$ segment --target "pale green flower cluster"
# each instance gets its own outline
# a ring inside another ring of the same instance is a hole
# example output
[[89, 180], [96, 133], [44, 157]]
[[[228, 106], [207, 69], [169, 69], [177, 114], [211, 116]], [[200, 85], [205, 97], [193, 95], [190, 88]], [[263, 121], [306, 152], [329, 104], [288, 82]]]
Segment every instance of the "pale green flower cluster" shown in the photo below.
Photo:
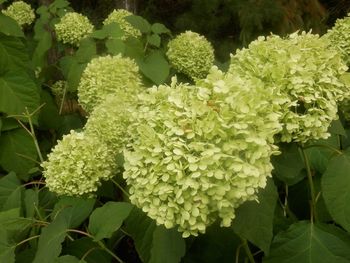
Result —
[[94, 27], [86, 16], [75, 12], [69, 12], [64, 15], [61, 19], [59, 23], [55, 24], [55, 29], [56, 35], [58, 40], [63, 42], [65, 44], [69, 44], [75, 46], [79, 46], [80, 40], [84, 38], [93, 32]]
[[212, 46], [205, 37], [191, 31], [187, 31], [179, 35], [168, 43], [168, 47], [167, 56], [170, 62], [176, 70], [183, 73], [192, 78], [195, 79], [205, 78], [208, 73], [214, 62], [214, 50]]
[[335, 25], [323, 36], [329, 39], [333, 47], [336, 47], [341, 54], [345, 62], [349, 67], [350, 63], [350, 14], [349, 12], [348, 16], [342, 19], [337, 19]]
[[16, 1], [11, 4], [7, 9], [2, 11], [3, 14], [10, 17], [16, 21], [20, 26], [24, 26], [25, 24], [29, 25], [33, 22], [35, 18], [35, 14], [33, 9], [32, 9], [30, 5], [22, 1]]
[[58, 80], [60, 81], [56, 81], [52, 86], [51, 84], [50, 89], [53, 95], [58, 98], [62, 98], [64, 94], [65, 91], [64, 90], [66, 89], [67, 81], [62, 80]]
[[261, 37], [251, 43], [247, 49], [240, 50], [232, 57], [229, 72], [250, 78], [254, 77], [262, 80], [267, 89], [271, 89], [276, 94], [280, 94], [285, 97], [286, 101], [283, 105], [283, 116], [281, 121], [284, 125], [280, 140], [284, 142], [296, 141], [304, 143], [309, 140], [329, 137], [328, 129], [332, 121], [338, 118], [337, 113], [337, 102], [342, 100], [349, 94], [348, 87], [341, 81], [341, 77], [347, 69], [338, 52], [330, 47], [329, 41], [325, 38], [321, 38], [317, 35], [303, 32], [302, 34], [295, 33], [284, 39], [277, 36]]
[[130, 123], [130, 115], [135, 104], [128, 102], [124, 101], [123, 97], [119, 96], [111, 96], [97, 106], [95, 108], [89, 117], [87, 122], [85, 126], [85, 132], [87, 136], [93, 136], [97, 138], [104, 143], [106, 143], [113, 153], [114, 154], [122, 153], [124, 146], [128, 141], [127, 133], [127, 129]]
[[108, 180], [113, 177], [116, 167], [114, 156], [110, 152], [106, 144], [102, 143], [94, 137], [87, 136], [82, 132], [71, 131], [70, 134], [63, 136], [62, 140], [56, 145], [48, 156], [48, 160], [42, 163], [44, 177], [46, 178], [46, 185], [51, 191], [60, 195], [77, 196], [92, 196], [97, 190], [101, 183], [101, 180]]
[[134, 14], [124, 9], [120, 9], [116, 10], [113, 10], [109, 15], [103, 22], [104, 26], [114, 22], [118, 23], [120, 27], [124, 32], [124, 36], [122, 37], [123, 41], [129, 37], [133, 37], [137, 38], [141, 36], [142, 35], [140, 31], [132, 26], [130, 23], [125, 20], [125, 16], [126, 17]]
[[132, 59], [120, 56], [122, 55], [113, 56], [109, 56], [100, 57], [92, 59], [85, 69], [82, 75], [78, 88], [78, 94], [79, 102], [88, 113], [92, 112], [93, 108], [105, 100], [108, 96], [115, 95], [122, 98], [127, 101], [132, 100], [134, 96], [140, 92], [141, 78], [138, 67]]
[[279, 122], [280, 115], [275, 111], [279, 109], [279, 104], [272, 105], [265, 97], [270, 95], [270, 91], [265, 90], [259, 79], [247, 80], [230, 74], [226, 76], [214, 67], [207, 79], [195, 86], [172, 83], [171, 87], [165, 86], [153, 87], [139, 97], [141, 106], [132, 115], [132, 124], [128, 127], [132, 141], [124, 151], [125, 165], [124, 177], [129, 187], [131, 202], [139, 207], [158, 223], [168, 228], [177, 227], [184, 237], [205, 232], [206, 228], [216, 220], [221, 220], [221, 226], [229, 227], [235, 216], [235, 209], [245, 201], [256, 199], [256, 193], [260, 187], [265, 187], [267, 177], [271, 176], [272, 166], [270, 162], [270, 155], [277, 153], [277, 148], [272, 144], [274, 134], [278, 133], [282, 128]]

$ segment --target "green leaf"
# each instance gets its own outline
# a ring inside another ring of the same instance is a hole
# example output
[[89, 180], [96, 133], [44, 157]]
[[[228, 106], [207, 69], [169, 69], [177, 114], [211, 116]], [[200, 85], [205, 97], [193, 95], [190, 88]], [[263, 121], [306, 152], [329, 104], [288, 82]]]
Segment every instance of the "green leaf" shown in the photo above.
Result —
[[271, 157], [274, 168], [274, 174], [276, 174], [277, 178], [289, 185], [296, 184], [304, 178], [304, 174], [300, 172], [305, 168], [303, 159], [302, 159], [297, 145], [293, 143], [288, 144], [283, 144], [281, 147], [282, 154], [277, 156]]
[[322, 191], [325, 203], [329, 212], [334, 220], [348, 231], [350, 231], [350, 193], [349, 189], [350, 185], [350, 179], [349, 175], [350, 167], [350, 151], [346, 151], [343, 155], [339, 155], [331, 160], [325, 172], [322, 177], [321, 182]]
[[9, 263], [14, 263], [15, 261], [15, 247], [11, 244], [8, 243], [8, 239], [7, 232], [6, 230], [0, 228], [0, 262]]
[[98, 39], [103, 39], [107, 38], [120, 39], [124, 34], [123, 30], [120, 27], [118, 23], [114, 22], [111, 23], [103, 26], [102, 29], [94, 31], [90, 36], [93, 38]]
[[65, 255], [60, 257], [55, 260], [55, 263], [86, 263], [86, 261], [85, 260], [81, 260], [73, 256], [69, 255]]
[[105, 44], [107, 49], [109, 53], [113, 55], [122, 54], [125, 52], [125, 43], [120, 39], [108, 39]]
[[259, 190], [258, 197], [258, 202], [254, 201], [246, 202], [239, 207], [236, 212], [236, 217], [233, 222], [232, 225], [233, 230], [240, 236], [248, 240], [255, 245], [261, 249], [266, 253], [268, 253], [273, 235], [273, 224], [274, 214], [278, 196], [276, 188], [272, 179], [268, 179], [267, 186], [264, 188]]
[[34, 52], [32, 60], [34, 65], [37, 69], [37, 67], [43, 68], [47, 63], [47, 61], [46, 57], [47, 53], [51, 47], [52, 45], [52, 38], [51, 33], [45, 30], [43, 30]]
[[31, 169], [36, 166], [35, 160], [37, 159], [37, 152], [32, 138], [23, 128], [19, 128], [19, 129], [3, 132], [0, 137], [0, 164], [5, 170], [9, 171], [13, 171], [19, 175], [25, 174]]
[[340, 120], [338, 120], [340, 119], [333, 121], [330, 126], [328, 130], [330, 133], [340, 135], [346, 136], [346, 133], [344, 128]]
[[60, 67], [62, 68], [62, 72], [64, 76], [68, 83], [68, 91], [72, 92], [76, 91], [80, 81], [81, 76], [87, 64], [88, 63], [79, 63], [76, 57], [70, 56], [66, 56], [61, 59], [60, 60]]
[[38, 246], [36, 254], [33, 263], [54, 263], [57, 257], [60, 255], [62, 247], [61, 243], [63, 242], [66, 236], [66, 232], [69, 227], [69, 223], [66, 217], [61, 213], [47, 226], [42, 229], [40, 237], [38, 242]]
[[63, 197], [55, 204], [54, 209], [51, 215], [53, 219], [58, 214], [63, 214], [66, 218], [70, 228], [74, 228], [79, 226], [89, 216], [93, 209], [95, 203], [95, 199], [86, 199], [75, 197]]
[[108, 202], [101, 207], [94, 210], [91, 215], [88, 228], [90, 233], [93, 235], [96, 241], [102, 240], [104, 238], [110, 238], [114, 232], [120, 228], [123, 222], [129, 215], [132, 208], [131, 204], [123, 202]]
[[90, 38], [84, 38], [84, 39], [80, 41], [79, 49], [77, 51], [75, 55], [76, 58], [78, 63], [88, 63], [96, 54], [96, 44], [94, 40]]
[[148, 43], [156, 47], [160, 47], [161, 39], [159, 35], [155, 34], [150, 34], [152, 35], [148, 35], [147, 38]]
[[138, 208], [133, 208], [129, 216], [125, 221], [125, 229], [127, 233], [129, 233], [134, 241], [136, 249], [142, 262], [149, 262], [150, 258], [150, 252], [152, 248], [153, 233], [156, 227], [156, 223]]
[[139, 64], [140, 69], [143, 74], [148, 78], [158, 85], [164, 82], [167, 78], [169, 74], [170, 67], [167, 61], [162, 53], [158, 51], [154, 51], [149, 55], [142, 61]]
[[180, 233], [174, 228], [169, 230], [162, 226], [158, 226], [153, 233], [153, 239], [151, 253], [151, 257], [149, 263], [161, 263], [165, 262], [170, 263], [176, 263], [181, 262], [181, 258], [185, 255], [186, 248], [184, 239], [182, 238]]
[[156, 34], [169, 33], [170, 33], [170, 31], [165, 25], [158, 23], [154, 23], [151, 27], [152, 32]]
[[137, 29], [138, 29], [143, 33], [149, 33], [151, 29], [151, 26], [148, 21], [141, 17], [142, 16], [130, 15], [132, 16], [125, 17], [125, 20], [129, 22], [131, 25]]
[[39, 201], [38, 192], [37, 190], [30, 189], [26, 189], [24, 193], [24, 200], [25, 216], [28, 218], [34, 218], [35, 213], [36, 209], [39, 205]]
[[32, 219], [30, 219], [24, 218], [20, 216], [20, 210], [19, 208], [16, 208], [0, 212], [0, 221], [1, 229], [4, 230], [8, 231], [8, 233], [15, 233], [20, 232], [27, 228], [28, 226], [32, 224]]
[[20, 37], [24, 37], [23, 30], [22, 32], [21, 28], [15, 20], [9, 17], [4, 15], [5, 14], [0, 13], [0, 32], [3, 33], [8, 36]]
[[51, 94], [47, 91], [43, 89], [41, 92], [41, 104], [45, 104], [41, 109], [39, 115], [38, 122], [39, 120], [39, 128], [42, 129], [53, 129], [58, 130], [61, 126], [63, 121], [63, 117], [59, 114], [59, 110]]
[[21, 206], [21, 197], [22, 189], [20, 180], [17, 177], [15, 173], [12, 172], [5, 176], [0, 179], [0, 210], [4, 210], [3, 211], [14, 208], [20, 208]]
[[333, 226], [322, 224], [314, 224], [304, 221], [292, 225], [287, 231], [279, 233], [274, 239], [270, 252], [270, 255], [264, 259], [263, 263], [310, 263], [325, 262], [348, 263], [350, 262], [350, 239], [345, 233]]

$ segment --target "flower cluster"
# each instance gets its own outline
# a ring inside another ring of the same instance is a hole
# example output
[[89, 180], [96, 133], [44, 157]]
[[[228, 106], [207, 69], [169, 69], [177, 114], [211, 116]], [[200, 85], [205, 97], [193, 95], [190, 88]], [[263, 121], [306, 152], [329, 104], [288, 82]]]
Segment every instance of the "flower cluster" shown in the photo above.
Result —
[[133, 37], [137, 38], [141, 36], [141, 32], [137, 29], [133, 27], [130, 23], [125, 20], [125, 16], [126, 17], [134, 14], [124, 9], [120, 9], [116, 10], [113, 10], [109, 15], [103, 22], [104, 26], [114, 22], [118, 23], [120, 27], [124, 32], [124, 36], [122, 37], [123, 41], [129, 37]]
[[179, 35], [174, 39], [169, 42], [168, 47], [167, 56], [170, 62], [174, 67], [178, 71], [183, 73], [194, 79], [205, 78], [208, 73], [214, 62], [214, 50], [211, 44], [206, 39], [206, 38], [196, 33], [190, 31], [186, 31], [186, 32]]
[[264, 83], [267, 89], [271, 89], [274, 93], [284, 95], [286, 99], [283, 105], [283, 116], [281, 121], [284, 125], [280, 140], [286, 142], [294, 141], [304, 143], [309, 140], [329, 137], [328, 129], [331, 122], [337, 118], [337, 101], [342, 101], [349, 93], [347, 86], [341, 81], [341, 77], [347, 69], [338, 52], [331, 48], [328, 40], [312, 34], [303, 32], [302, 34], [295, 33], [284, 39], [277, 36], [261, 37], [251, 43], [247, 49], [240, 50], [231, 58], [230, 73], [248, 77], [260, 78]]
[[66, 88], [67, 82], [62, 80], [58, 80], [60, 81], [56, 81], [52, 86], [51, 84], [50, 89], [53, 95], [58, 98], [61, 99], [62, 99], [63, 96]]
[[82, 133], [71, 131], [71, 133], [63, 137], [48, 156], [48, 160], [42, 163], [44, 177], [46, 178], [46, 184], [50, 191], [54, 192], [60, 195], [79, 196], [90, 196], [94, 194], [101, 183], [101, 180], [107, 180], [114, 176], [114, 172], [116, 167], [114, 156], [109, 151], [107, 145], [101, 142], [93, 137], [89, 137]]
[[80, 40], [84, 38], [93, 32], [94, 27], [86, 16], [80, 14], [75, 12], [69, 12], [64, 15], [61, 19], [59, 23], [55, 24], [55, 30], [58, 40], [63, 42], [65, 44], [70, 44], [74, 46], [79, 46]]
[[323, 36], [329, 39], [332, 45], [332, 46], [336, 47], [341, 54], [345, 62], [349, 67], [350, 64], [350, 14], [349, 12], [348, 16], [342, 19], [337, 19], [335, 25]]
[[226, 76], [214, 67], [207, 79], [194, 86], [172, 83], [171, 87], [165, 86], [153, 87], [139, 97], [141, 106], [132, 115], [132, 123], [129, 127], [131, 142], [124, 151], [125, 165], [124, 177], [129, 187], [131, 202], [139, 207], [158, 223], [163, 225], [167, 228], [178, 227], [185, 237], [205, 232], [207, 226], [219, 219], [222, 226], [230, 226], [235, 214], [235, 209], [245, 201], [256, 199], [256, 193], [260, 187], [265, 187], [267, 177], [271, 175], [272, 166], [270, 162], [270, 156], [278, 151], [273, 144], [273, 135], [281, 130], [278, 111], [279, 104], [272, 105], [265, 97], [270, 96], [269, 91], [265, 90], [259, 79], [246, 80], [230, 74]]
[[127, 128], [130, 123], [130, 115], [135, 104], [125, 101], [122, 97], [118, 96], [111, 96], [103, 102], [94, 108], [85, 126], [85, 134], [88, 136], [93, 136], [97, 138], [104, 143], [108, 145], [109, 149], [115, 154], [122, 153], [124, 146], [128, 141], [127, 132]]
[[88, 113], [92, 112], [93, 108], [105, 100], [109, 95], [115, 95], [124, 99], [125, 100], [133, 100], [133, 97], [140, 91], [141, 79], [138, 67], [132, 59], [122, 57], [120, 54], [116, 56], [105, 56], [92, 59], [85, 69], [82, 75], [78, 88], [78, 92], [79, 102]]
[[3, 14], [10, 17], [16, 21], [20, 26], [24, 26], [25, 24], [29, 25], [33, 22], [35, 18], [35, 14], [33, 9], [32, 9], [30, 5], [22, 1], [16, 1], [11, 4], [7, 9], [2, 11]]

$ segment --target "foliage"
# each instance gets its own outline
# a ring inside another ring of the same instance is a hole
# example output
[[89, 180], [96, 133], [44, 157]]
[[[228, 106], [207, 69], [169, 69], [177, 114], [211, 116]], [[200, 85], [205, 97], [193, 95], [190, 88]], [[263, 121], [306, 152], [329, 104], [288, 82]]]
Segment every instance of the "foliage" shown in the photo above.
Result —
[[[77, 13], [70, 26], [62, 22], [74, 11], [67, 0], [54, 0], [37, 5], [31, 0], [32, 7], [37, 7], [35, 24], [22, 26], [16, 20], [0, 12], [0, 262], [88, 262], [251, 262], [349, 262], [350, 230], [348, 197], [350, 157], [349, 125], [342, 113], [337, 117], [338, 106], [349, 97], [349, 76], [343, 40], [349, 32], [342, 31], [342, 37], [331, 39], [310, 33], [298, 32], [284, 36], [259, 37], [244, 49], [238, 50], [227, 63], [229, 71], [219, 70], [223, 65], [213, 61], [213, 50], [206, 41], [207, 54], [183, 44], [173, 46], [176, 29], [191, 23], [198, 33], [191, 33], [191, 39], [205, 40], [199, 33], [207, 33], [208, 39], [220, 42], [227, 33], [233, 37], [224, 40], [231, 47], [248, 43], [258, 35], [272, 31], [284, 35], [294, 30], [315, 27], [322, 31], [322, 22], [318, 19], [326, 13], [318, 1], [164, 1], [160, 11], [170, 4], [187, 11], [172, 21], [173, 32], [161, 23], [151, 23], [146, 19], [121, 10], [113, 11], [124, 15], [103, 24], [104, 16], [94, 20], [94, 26], [83, 14]], [[182, 71], [172, 60], [184, 58], [187, 65], [192, 63], [205, 69], [198, 76]], [[337, 28], [347, 18], [339, 21], [330, 32], [339, 32]], [[10, 11], [11, 1], [0, 1]], [[64, 42], [60, 30], [68, 37]], [[223, 15], [213, 20], [220, 11]], [[87, 1], [73, 6], [91, 3]]]

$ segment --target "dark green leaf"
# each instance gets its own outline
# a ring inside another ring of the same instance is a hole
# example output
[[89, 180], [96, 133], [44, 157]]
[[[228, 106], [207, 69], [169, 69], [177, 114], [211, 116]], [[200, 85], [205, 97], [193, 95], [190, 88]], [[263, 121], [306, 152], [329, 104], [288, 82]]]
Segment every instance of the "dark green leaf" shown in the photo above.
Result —
[[72, 92], [76, 91], [80, 81], [81, 76], [86, 66], [86, 63], [79, 63], [75, 57], [69, 56], [64, 56], [60, 61], [60, 65], [62, 69], [63, 73], [63, 74], [67, 80], [68, 84], [68, 91]]
[[41, 104], [46, 104], [41, 108], [40, 112], [38, 122], [39, 120], [39, 128], [42, 129], [53, 129], [58, 130], [61, 126], [63, 121], [63, 117], [59, 114], [59, 110], [51, 94], [47, 91], [43, 89], [41, 93]]
[[153, 233], [153, 239], [151, 253], [151, 257], [149, 263], [161, 263], [165, 262], [170, 263], [177, 263], [181, 261], [181, 259], [185, 254], [185, 242], [180, 233], [174, 228], [169, 230], [162, 226], [157, 226]]
[[141, 17], [141, 16], [132, 15], [125, 18], [125, 20], [129, 22], [131, 25], [137, 29], [138, 29], [143, 33], [149, 33], [151, 29], [151, 26], [148, 21]]
[[80, 42], [79, 48], [77, 51], [75, 55], [76, 58], [78, 63], [88, 63], [96, 54], [96, 44], [94, 40], [90, 38], [85, 38], [81, 41]]
[[346, 133], [342, 124], [340, 120], [339, 119], [334, 121], [333, 121], [330, 126], [328, 131], [333, 134], [341, 135], [346, 136]]
[[93, 209], [95, 203], [95, 199], [86, 199], [75, 197], [62, 197], [55, 205], [52, 215], [53, 218], [57, 216], [57, 214], [63, 214], [66, 218], [70, 228], [74, 228], [77, 227], [89, 216]]
[[304, 178], [304, 174], [300, 172], [305, 168], [303, 159], [302, 159], [297, 145], [293, 143], [288, 144], [281, 145], [281, 150], [282, 154], [272, 157], [272, 161], [274, 168], [274, 173], [276, 174], [277, 178], [289, 185], [296, 184]]
[[55, 260], [55, 263], [86, 263], [86, 261], [85, 260], [81, 260], [73, 256], [69, 255], [65, 255], [60, 257]]
[[122, 54], [124, 53], [126, 46], [125, 48], [125, 44], [122, 40], [118, 39], [108, 39], [105, 44], [109, 53], [113, 55]]
[[4, 230], [11, 232], [11, 233], [20, 232], [27, 228], [28, 226], [32, 224], [32, 220], [30, 219], [24, 218], [20, 216], [20, 210], [19, 208], [15, 208], [9, 210], [0, 212], [0, 221], [1, 229]]
[[350, 179], [349, 175], [350, 167], [350, 153], [348, 150], [345, 154], [337, 156], [331, 160], [325, 172], [322, 177], [321, 183], [322, 187], [322, 191], [325, 202], [329, 212], [335, 221], [343, 227], [348, 231], [350, 231], [350, 193], [349, 189], [350, 185]]
[[160, 47], [161, 39], [159, 35], [155, 34], [150, 34], [152, 35], [148, 35], [147, 38], [148, 43], [156, 47]]
[[37, 68], [37, 67], [42, 68], [47, 64], [46, 57], [46, 55], [49, 49], [51, 48], [52, 44], [52, 38], [51, 33], [45, 30], [44, 29], [40, 35], [40, 38], [39, 42], [38, 42], [32, 58], [34, 66]]
[[12, 172], [7, 175], [1, 178], [0, 181], [0, 210], [6, 210], [14, 208], [19, 208], [21, 205], [21, 190], [21, 183], [19, 179], [17, 177], [15, 173]]
[[26, 189], [24, 193], [24, 198], [25, 216], [28, 218], [33, 218], [35, 214], [36, 208], [39, 204], [38, 191], [36, 190], [30, 189]]
[[170, 33], [170, 31], [165, 25], [158, 23], [154, 23], [151, 27], [152, 32], [156, 34], [169, 33]]
[[3, 132], [0, 137], [0, 164], [5, 170], [9, 171], [13, 171], [20, 175], [25, 174], [32, 168], [36, 166], [35, 160], [37, 159], [37, 152], [32, 138], [23, 128], [19, 128], [19, 129]]
[[17, 22], [13, 19], [9, 17], [4, 15], [5, 14], [0, 13], [0, 32], [1, 32], [8, 36], [20, 37], [24, 37], [24, 35], [20, 27]]
[[0, 262], [9, 263], [14, 263], [15, 261], [15, 247], [11, 244], [8, 243], [8, 239], [7, 232], [6, 230], [0, 228]]
[[240, 236], [248, 240], [255, 245], [261, 249], [266, 253], [268, 253], [273, 235], [273, 222], [274, 214], [278, 196], [276, 188], [272, 179], [268, 179], [267, 184], [265, 188], [259, 190], [258, 197], [258, 202], [254, 201], [246, 202], [239, 207], [236, 212], [236, 217], [233, 222], [232, 225], [233, 230]]
[[157, 51], [153, 52], [143, 60], [143, 61], [139, 63], [140, 69], [142, 73], [156, 84], [158, 85], [164, 82], [167, 78], [168, 77], [170, 68], [168, 63], [161, 52]]
[[136, 249], [139, 255], [143, 262], [149, 262], [150, 258], [150, 252], [152, 248], [153, 233], [156, 227], [156, 223], [138, 208], [134, 208], [125, 222], [125, 229], [127, 233], [129, 233], [134, 241]]
[[268, 257], [264, 259], [263, 263], [314, 263], [323, 262], [350, 263], [350, 239], [345, 233], [335, 227], [322, 224], [314, 224], [303, 221], [292, 225], [286, 232], [282, 232], [275, 237]]
[[118, 202], [108, 202], [101, 207], [94, 210], [91, 215], [88, 228], [90, 233], [94, 236], [94, 239], [98, 241], [104, 238], [110, 238], [114, 232], [120, 228], [123, 222], [128, 216], [132, 208], [132, 205], [128, 203]]

